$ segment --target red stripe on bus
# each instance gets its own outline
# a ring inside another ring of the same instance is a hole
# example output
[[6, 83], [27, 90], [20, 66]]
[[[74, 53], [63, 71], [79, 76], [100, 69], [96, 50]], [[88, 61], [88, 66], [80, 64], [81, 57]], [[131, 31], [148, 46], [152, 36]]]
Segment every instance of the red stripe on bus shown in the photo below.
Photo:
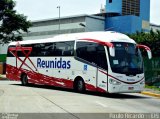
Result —
[[[11, 80], [20, 81], [21, 79], [20, 80], [21, 74], [22, 72], [27, 74], [28, 78], [29, 76], [28, 82], [30, 83], [42, 85], [43, 83], [43, 85], [47, 85], [59, 87], [69, 88], [73, 89], [73, 81], [69, 79], [60, 78], [52, 77], [45, 75], [32, 71], [26, 70], [21, 68], [19, 72], [19, 69], [18, 68], [7, 64], [6, 67], [6, 77]], [[90, 84], [85, 83], [86, 89], [90, 91], [93, 91], [106, 92], [104, 89], [97, 87], [94, 86]]]
[[152, 51], [151, 50], [148, 46], [139, 44], [137, 44], [137, 47], [140, 48], [144, 48], [146, 50]]
[[104, 42], [99, 40], [87, 38], [83, 38], [85, 39], [81, 39], [79, 40], [83, 40], [95, 42], [109, 47], [114, 47], [114, 46], [112, 43], [108, 42]]

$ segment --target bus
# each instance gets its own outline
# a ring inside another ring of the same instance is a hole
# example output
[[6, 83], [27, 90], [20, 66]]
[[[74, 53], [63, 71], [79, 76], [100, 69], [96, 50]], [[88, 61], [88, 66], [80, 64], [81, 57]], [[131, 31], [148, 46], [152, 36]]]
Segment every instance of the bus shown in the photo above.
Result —
[[141, 44], [137, 44], [134, 40], [128, 37], [127, 35], [116, 32], [110, 31], [100, 32], [89, 32], [57, 35], [50, 38], [34, 40], [28, 40], [16, 42], [11, 42], [8, 47], [7, 59], [6, 66], [6, 77], [11, 80], [17, 81], [21, 81], [22, 85], [27, 85], [31, 83], [41, 85], [48, 85], [57, 87], [61, 87], [74, 89], [79, 92], [88, 91], [93, 91], [107, 93], [132, 93], [141, 92], [145, 86], [145, 82], [143, 61], [140, 49], [143, 49], [147, 51], [148, 57], [150, 60], [152, 56], [150, 48], [146, 46]]

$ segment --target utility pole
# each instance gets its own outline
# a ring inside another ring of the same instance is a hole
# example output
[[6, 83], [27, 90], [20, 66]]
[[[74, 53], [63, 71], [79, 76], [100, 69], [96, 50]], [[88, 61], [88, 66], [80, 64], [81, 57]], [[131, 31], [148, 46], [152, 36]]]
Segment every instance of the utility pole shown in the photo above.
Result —
[[57, 6], [57, 7], [59, 11], [59, 30], [58, 28], [59, 31], [59, 35], [60, 33], [60, 6]]

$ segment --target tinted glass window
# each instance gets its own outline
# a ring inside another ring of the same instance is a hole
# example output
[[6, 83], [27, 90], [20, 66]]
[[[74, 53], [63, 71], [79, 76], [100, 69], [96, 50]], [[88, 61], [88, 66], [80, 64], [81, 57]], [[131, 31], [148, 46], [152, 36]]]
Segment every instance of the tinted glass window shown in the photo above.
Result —
[[7, 57], [14, 57], [11, 53], [10, 51], [9, 53], [9, 48], [14, 47], [16, 46], [9, 46], [8, 49], [7, 53]]
[[137, 49], [135, 44], [130, 43], [126, 43], [116, 42], [117, 43], [113, 43], [115, 48], [115, 55], [114, 57], [110, 56], [110, 60], [111, 68], [113, 72], [118, 73], [130, 75], [133, 75], [143, 73], [143, 62], [141, 54], [141, 52]]
[[33, 44], [23, 46], [25, 47], [32, 47], [32, 52], [31, 52], [30, 56], [44, 56], [44, 50], [43, 52], [44, 44], [40, 43], [42, 44]]
[[105, 50], [104, 46], [100, 45], [97, 47], [97, 65], [100, 67], [104, 69], [108, 69], [107, 61], [106, 56]]
[[[20, 45], [23, 47], [32, 47], [32, 51], [30, 55], [31, 57], [50, 56], [73, 56], [74, 54], [74, 41], [66, 41], [68, 42], [63, 42], [47, 43], [42, 43], [34, 44], [30, 44]], [[25, 57], [24, 53], [21, 51], [17, 51], [18, 56], [21, 57]], [[8, 50], [7, 56], [10, 57], [14, 57]], [[28, 51], [24, 51], [27, 53], [28, 53]], [[14, 46], [10, 46], [8, 47], [12, 47]]]
[[54, 43], [43, 43], [45, 44], [41, 44], [41, 46], [39, 56], [53, 56], [54, 47]]
[[77, 45], [76, 53], [77, 57], [78, 57], [89, 62], [93, 64], [97, 64], [97, 66], [103, 68], [103, 69], [107, 69], [107, 63], [105, 51], [104, 46], [101, 45], [96, 43], [88, 42], [78, 42]]
[[90, 42], [78, 42], [77, 45], [76, 54], [77, 52], [77, 57], [78, 57], [85, 60], [90, 62], [91, 63], [95, 63], [96, 65], [96, 48], [98, 44]]
[[58, 42], [54, 44], [54, 56], [73, 56], [74, 52], [74, 42]]
[[32, 52], [30, 56], [73, 56], [74, 52], [74, 41], [69, 41], [67, 42], [63, 42], [47, 43], [43, 43], [37, 44], [25, 45], [29, 47], [31, 46], [32, 48]]
[[[8, 47], [7, 57], [14, 57], [14, 55], [13, 54], [17, 54], [18, 57], [25, 57], [25, 54], [27, 54], [30, 51], [24, 50], [24, 52], [22, 50], [20, 51], [20, 50], [17, 50], [17, 51], [13, 50], [12, 53], [11, 52], [9, 52], [9, 48], [17, 48], [15, 46], [10, 46]], [[22, 47], [24, 47], [24, 45], [21, 45]], [[14, 53], [12, 54], [12, 53]], [[24, 53], [25, 53], [25, 54]]]
[[109, 0], [109, 3], [112, 3], [112, 0]]

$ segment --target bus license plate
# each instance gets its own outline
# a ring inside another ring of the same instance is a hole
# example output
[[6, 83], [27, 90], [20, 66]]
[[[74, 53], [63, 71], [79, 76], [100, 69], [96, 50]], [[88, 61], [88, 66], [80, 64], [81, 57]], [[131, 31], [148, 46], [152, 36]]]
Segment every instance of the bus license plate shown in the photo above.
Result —
[[134, 87], [128, 87], [128, 90], [134, 90]]

